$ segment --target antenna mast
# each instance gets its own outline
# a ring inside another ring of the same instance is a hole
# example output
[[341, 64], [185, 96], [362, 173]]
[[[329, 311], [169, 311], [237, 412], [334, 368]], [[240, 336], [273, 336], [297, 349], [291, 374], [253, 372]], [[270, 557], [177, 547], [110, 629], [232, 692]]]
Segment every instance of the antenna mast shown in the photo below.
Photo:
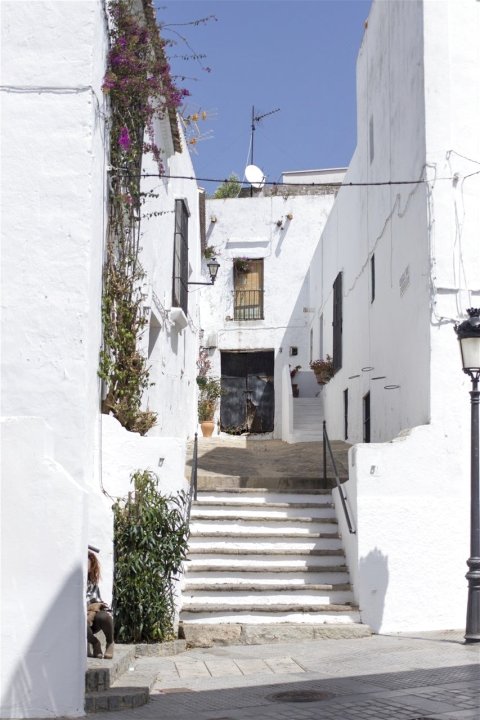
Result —
[[253, 165], [254, 149], [254, 133], [256, 128], [256, 124], [266, 117], [280, 111], [280, 108], [275, 109], [266, 113], [258, 115], [255, 115], [255, 109], [252, 105], [251, 128], [251, 144], [250, 161], [250, 165]]

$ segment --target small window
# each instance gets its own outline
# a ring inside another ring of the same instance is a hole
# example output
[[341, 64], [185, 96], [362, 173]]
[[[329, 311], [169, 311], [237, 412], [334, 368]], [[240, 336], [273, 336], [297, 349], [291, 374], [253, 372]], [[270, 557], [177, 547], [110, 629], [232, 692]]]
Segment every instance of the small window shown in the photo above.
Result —
[[374, 123], [373, 116], [371, 116], [369, 122], [369, 156], [370, 162], [371, 164], [374, 158]]
[[371, 288], [371, 303], [373, 303], [375, 299], [375, 256], [373, 253], [370, 260], [370, 266]]
[[370, 443], [371, 432], [370, 409], [370, 391], [363, 398], [363, 443]]
[[263, 259], [248, 259], [240, 258], [234, 261], [234, 320], [258, 320], [264, 317]]
[[333, 287], [333, 363], [335, 372], [342, 368], [342, 339], [343, 317], [343, 310], [342, 303], [343, 299], [342, 292], [342, 271], [336, 277]]
[[349, 388], [345, 389], [343, 393], [344, 407], [344, 439], [347, 440], [348, 438], [348, 389]]
[[319, 353], [318, 357], [321, 359], [325, 358], [324, 357], [324, 318], [323, 313], [320, 317], [319, 326]]
[[189, 213], [186, 203], [182, 200], [175, 200], [175, 207], [174, 255], [173, 260], [173, 275], [172, 306], [181, 308], [186, 316], [188, 312], [188, 223]]

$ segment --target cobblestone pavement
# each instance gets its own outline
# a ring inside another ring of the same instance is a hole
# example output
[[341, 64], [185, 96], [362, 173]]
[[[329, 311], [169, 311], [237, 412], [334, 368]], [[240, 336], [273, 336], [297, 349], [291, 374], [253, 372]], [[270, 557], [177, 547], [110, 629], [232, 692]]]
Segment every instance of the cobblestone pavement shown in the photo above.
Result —
[[480, 645], [464, 645], [461, 632], [445, 632], [373, 637], [353, 640], [330, 640], [258, 646], [234, 646], [192, 650], [174, 657], [141, 659], [145, 672], [155, 670], [157, 678], [149, 704], [136, 710], [108, 714], [109, 720], [283, 720], [447, 720], [479, 719], [480, 715]]

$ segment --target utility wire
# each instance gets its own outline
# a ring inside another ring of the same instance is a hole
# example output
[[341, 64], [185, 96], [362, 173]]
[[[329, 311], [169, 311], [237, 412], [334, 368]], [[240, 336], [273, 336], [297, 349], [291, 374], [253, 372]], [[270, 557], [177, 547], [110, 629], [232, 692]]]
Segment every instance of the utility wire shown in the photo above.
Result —
[[[422, 179], [415, 180], [403, 180], [363, 182], [341, 182], [343, 183], [331, 182], [291, 183], [269, 181], [265, 181], [265, 185], [276, 187], [294, 188], [298, 185], [305, 187], [364, 187], [383, 186], [412, 185], [429, 184], [434, 180]], [[171, 175], [151, 173], [141, 173], [139, 177], [144, 178], [155, 177], [153, 178], [175, 179], [190, 180], [198, 182], [206, 182], [219, 183], [228, 182], [228, 178], [219, 179], [217, 178], [209, 178], [181, 175]], [[454, 177], [442, 177], [434, 179], [437, 181], [442, 180], [449, 181], [454, 180]], [[111, 168], [115, 172], [122, 172], [126, 174], [130, 174], [127, 170]], [[241, 185], [249, 185], [252, 184], [245, 180], [239, 181]], [[480, 170], [467, 176], [468, 177], [480, 174]]]

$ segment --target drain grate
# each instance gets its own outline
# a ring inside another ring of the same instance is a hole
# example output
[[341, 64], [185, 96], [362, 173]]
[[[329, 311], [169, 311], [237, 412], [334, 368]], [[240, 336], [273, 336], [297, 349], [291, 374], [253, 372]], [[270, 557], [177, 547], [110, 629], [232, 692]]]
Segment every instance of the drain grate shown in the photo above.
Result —
[[276, 693], [266, 696], [266, 699], [273, 702], [297, 703], [306, 702], [312, 702], [328, 700], [336, 696], [332, 692], [310, 691], [304, 690], [306, 691], [288, 691]]

